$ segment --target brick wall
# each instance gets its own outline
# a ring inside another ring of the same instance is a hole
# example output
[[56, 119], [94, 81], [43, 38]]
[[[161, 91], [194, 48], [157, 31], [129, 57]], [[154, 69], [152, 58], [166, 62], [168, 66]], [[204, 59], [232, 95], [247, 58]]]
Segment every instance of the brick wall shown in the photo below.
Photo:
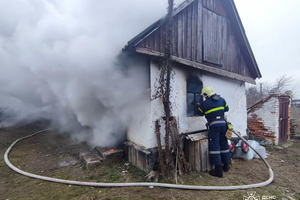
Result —
[[248, 112], [248, 127], [253, 134], [255, 139], [260, 139], [265, 138], [272, 139], [275, 144], [278, 144], [279, 130], [279, 101], [278, 96], [273, 97], [273, 96], [269, 98], [267, 98], [259, 103], [249, 111]]

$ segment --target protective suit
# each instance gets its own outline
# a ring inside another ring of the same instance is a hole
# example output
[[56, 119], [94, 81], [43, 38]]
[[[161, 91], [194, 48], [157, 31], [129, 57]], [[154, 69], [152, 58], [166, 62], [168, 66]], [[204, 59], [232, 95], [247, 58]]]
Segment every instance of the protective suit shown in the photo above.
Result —
[[207, 119], [209, 130], [209, 152], [210, 164], [215, 166], [215, 170], [210, 171], [209, 174], [213, 176], [222, 177], [223, 175], [223, 170], [227, 172], [230, 168], [229, 165], [231, 161], [230, 153], [227, 139], [225, 136], [227, 129], [228, 129], [227, 124], [224, 118], [224, 113], [228, 111], [229, 108], [225, 100], [214, 92], [213, 88], [209, 86], [204, 86], [201, 95], [207, 99], [197, 106], [198, 108], [198, 115], [203, 116]]

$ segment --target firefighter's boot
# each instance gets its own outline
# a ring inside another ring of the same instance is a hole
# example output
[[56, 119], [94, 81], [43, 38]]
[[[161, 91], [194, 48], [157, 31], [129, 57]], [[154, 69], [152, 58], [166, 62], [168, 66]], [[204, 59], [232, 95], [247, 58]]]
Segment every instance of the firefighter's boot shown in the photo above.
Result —
[[213, 170], [209, 171], [209, 174], [213, 176], [219, 177], [219, 178], [223, 177], [223, 171], [222, 167], [224, 166], [220, 165], [216, 165], [215, 168], [215, 170]]
[[229, 164], [224, 164], [223, 169], [224, 172], [228, 172], [230, 168]]

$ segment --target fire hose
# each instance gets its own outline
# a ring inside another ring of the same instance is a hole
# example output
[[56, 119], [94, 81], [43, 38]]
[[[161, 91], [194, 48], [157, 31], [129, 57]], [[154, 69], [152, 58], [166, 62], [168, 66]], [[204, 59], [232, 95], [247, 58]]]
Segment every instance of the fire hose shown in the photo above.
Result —
[[71, 185], [87, 186], [98, 187], [126, 187], [141, 186], [173, 188], [177, 189], [200, 190], [235, 190], [255, 188], [266, 186], [272, 182], [274, 178], [274, 175], [270, 165], [268, 163], [247, 141], [238, 134], [233, 131], [234, 134], [236, 135], [248, 145], [262, 160], [268, 169], [269, 173], [269, 180], [259, 183], [246, 185], [236, 186], [203, 186], [181, 185], [161, 183], [146, 182], [124, 183], [111, 183], [87, 182], [67, 180], [38, 175], [26, 172], [16, 167], [9, 162], [8, 156], [11, 150], [15, 144], [22, 140], [36, 135], [43, 132], [55, 129], [57, 128], [52, 128], [46, 129], [39, 131], [27, 136], [18, 139], [10, 145], [10, 146], [6, 151], [4, 155], [4, 159], [6, 164], [13, 170], [25, 176], [37, 179], [53, 182], [66, 184]]

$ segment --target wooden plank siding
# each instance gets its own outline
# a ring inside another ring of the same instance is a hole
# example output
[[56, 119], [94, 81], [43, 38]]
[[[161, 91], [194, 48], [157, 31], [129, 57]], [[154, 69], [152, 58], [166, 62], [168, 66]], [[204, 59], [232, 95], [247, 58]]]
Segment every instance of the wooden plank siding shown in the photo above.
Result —
[[187, 9], [184, 9], [182, 12], [182, 30], [180, 30], [182, 33], [182, 58], [187, 59], [187, 33], [188, 35], [187, 28]]
[[198, 11], [197, 6], [191, 6], [192, 11], [191, 24], [191, 30], [192, 28], [191, 37], [191, 59], [192, 61], [196, 61], [197, 55], [197, 26], [196, 26], [198, 18]]
[[185, 153], [186, 155], [187, 160], [189, 163], [192, 170], [194, 170], [198, 172], [207, 171], [211, 169], [211, 166], [209, 162], [208, 147], [208, 141], [206, 137], [205, 139], [203, 139], [196, 141], [185, 140], [185, 146], [187, 149]]
[[[226, 16], [225, 10], [222, 6], [221, 0], [196, 0], [190, 3], [173, 17], [173, 27], [172, 31], [173, 35], [172, 42], [172, 55], [176, 57], [202, 64], [206, 64], [211, 67], [215, 67], [227, 71], [241, 75], [251, 77], [247, 66], [234, 32], [233, 31], [230, 23]], [[151, 32], [135, 45], [135, 48], [147, 48], [152, 51], [164, 53], [165, 51], [166, 41], [165, 24], [163, 24]]]
[[[226, 50], [227, 54], [226, 57], [226, 61], [224, 64], [225, 69], [231, 72], [239, 73], [238, 72], [239, 56], [241, 56], [240, 51], [240, 49], [235, 38], [234, 34], [230, 28], [227, 28], [226, 39]], [[230, 24], [228, 20], [227, 23], [227, 27], [230, 27]]]
[[203, 33], [202, 29], [203, 25], [203, 5], [202, 0], [198, 0], [198, 4], [196, 0], [195, 5], [195, 6], [197, 10], [198, 17], [197, 18], [196, 27], [197, 25], [197, 30], [196, 35], [197, 33], [197, 44], [196, 48], [197, 50], [197, 59], [196, 61], [200, 63], [201, 61], [202, 63], [203, 53], [202, 49], [203, 47]]
[[203, 6], [207, 9], [216, 13], [219, 15], [224, 16], [226, 15], [226, 13], [222, 5], [221, 0], [203, 0]]
[[186, 29], [187, 35], [187, 46], [186, 44], [187, 55], [186, 59], [191, 60], [192, 60], [192, 12], [193, 10], [191, 6], [190, 6], [186, 9], [187, 11], [187, 31]]
[[176, 56], [180, 56], [178, 54], [178, 15], [174, 16], [173, 22], [173, 26], [172, 29], [173, 27], [172, 33], [173, 37], [172, 38], [172, 54]]
[[[160, 31], [155, 31], [154, 33], [155, 37], [154, 41], [155, 39], [155, 44], [154, 49], [157, 50], [161, 48], [160, 45], [161, 45], [160, 40]], [[175, 52], [174, 50], [173, 52]]]
[[217, 1], [213, 0], [203, 0], [203, 6], [210, 10], [215, 11], [216, 11], [217, 3]]
[[223, 22], [223, 18], [220, 16], [204, 8], [203, 9], [203, 60], [212, 63], [219, 65], [223, 64], [222, 63], [223, 43], [223, 36], [222, 32]]

